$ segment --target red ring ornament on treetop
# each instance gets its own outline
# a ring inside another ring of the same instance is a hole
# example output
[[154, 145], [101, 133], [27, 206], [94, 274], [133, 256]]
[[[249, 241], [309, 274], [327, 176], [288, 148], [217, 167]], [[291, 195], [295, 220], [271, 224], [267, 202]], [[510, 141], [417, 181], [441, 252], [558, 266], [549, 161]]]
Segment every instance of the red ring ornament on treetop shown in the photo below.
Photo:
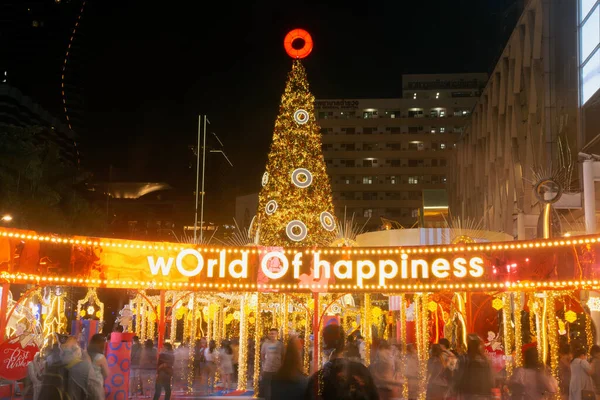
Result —
[[[313, 48], [313, 43], [312, 38], [309, 33], [305, 30], [301, 29], [294, 29], [288, 33], [285, 37], [284, 42], [284, 46], [286, 51], [289, 56], [295, 59], [299, 59], [304, 58], [310, 54]], [[293, 43], [297, 40], [304, 40], [304, 46], [298, 49], [294, 48]]]

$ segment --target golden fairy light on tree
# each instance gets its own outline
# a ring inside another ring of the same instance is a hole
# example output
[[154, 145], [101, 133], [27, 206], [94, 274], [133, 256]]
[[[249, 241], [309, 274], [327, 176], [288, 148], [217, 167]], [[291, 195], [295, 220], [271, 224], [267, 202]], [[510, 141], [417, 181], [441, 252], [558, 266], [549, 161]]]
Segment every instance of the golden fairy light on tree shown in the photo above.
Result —
[[262, 188], [260, 193], [256, 227], [260, 244], [268, 246], [308, 246], [330, 244], [335, 237], [336, 224], [333, 212], [331, 188], [321, 147], [321, 133], [314, 114], [314, 97], [310, 92], [305, 70], [299, 59], [307, 55], [310, 51], [298, 52], [295, 43], [301, 41], [312, 49], [312, 40], [306, 31], [294, 30], [285, 39], [294, 47], [289, 51], [287, 43], [288, 54], [295, 58], [287, 82], [276, 121], [265, 173], [262, 178]]

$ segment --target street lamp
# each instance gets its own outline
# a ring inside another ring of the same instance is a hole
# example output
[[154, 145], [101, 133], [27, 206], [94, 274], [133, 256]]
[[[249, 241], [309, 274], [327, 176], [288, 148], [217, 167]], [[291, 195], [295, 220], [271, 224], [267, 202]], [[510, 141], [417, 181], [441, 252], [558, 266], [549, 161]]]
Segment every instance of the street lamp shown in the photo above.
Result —
[[0, 219], [4, 222], [9, 222], [13, 220], [13, 217], [11, 215], [7, 214], [3, 215]]

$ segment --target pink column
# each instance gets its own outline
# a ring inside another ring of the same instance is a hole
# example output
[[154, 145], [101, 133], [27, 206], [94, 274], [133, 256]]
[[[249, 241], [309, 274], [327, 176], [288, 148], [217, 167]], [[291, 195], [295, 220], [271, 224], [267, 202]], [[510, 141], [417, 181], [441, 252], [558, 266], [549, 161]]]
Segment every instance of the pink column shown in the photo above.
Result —
[[107, 346], [106, 356], [109, 368], [109, 374], [105, 381], [105, 386], [106, 400], [127, 400], [129, 396], [129, 379], [130, 363], [132, 340], [134, 333], [126, 333], [112, 332], [110, 341]]

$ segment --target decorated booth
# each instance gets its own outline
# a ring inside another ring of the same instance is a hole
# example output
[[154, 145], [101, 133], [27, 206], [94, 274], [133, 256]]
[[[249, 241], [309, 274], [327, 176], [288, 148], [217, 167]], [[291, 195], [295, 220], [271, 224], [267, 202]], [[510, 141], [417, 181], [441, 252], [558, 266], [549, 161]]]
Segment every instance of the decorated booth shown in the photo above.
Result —
[[[0, 375], [7, 379], [21, 379], [37, 350], [52, 344], [54, 333], [70, 333], [78, 337], [84, 347], [92, 334], [103, 329], [104, 307], [97, 290], [126, 293], [129, 299], [116, 321], [123, 334], [108, 344], [115, 377], [107, 380], [107, 391], [124, 390], [127, 395], [129, 331], [143, 339], [157, 339], [159, 348], [165, 342], [189, 344], [202, 337], [218, 341], [227, 338], [240, 338], [238, 389], [245, 390], [250, 379], [256, 383], [260, 371], [259, 354], [250, 354], [249, 342], [259, 343], [269, 328], [276, 327], [285, 338], [292, 334], [304, 338], [304, 360], [306, 371], [317, 369], [320, 357], [319, 332], [327, 323], [341, 324], [349, 335], [359, 331], [366, 340], [366, 363], [370, 360], [369, 353], [381, 338], [396, 343], [403, 352], [412, 343], [420, 360], [420, 384], [425, 385], [425, 368], [429, 345], [446, 336], [457, 350], [465, 347], [467, 333], [476, 332], [485, 340], [486, 349], [497, 371], [506, 370], [507, 374], [522, 363], [521, 347], [535, 342], [541, 357], [557, 375], [559, 343], [577, 341], [586, 346], [595, 343], [594, 334], [600, 303], [596, 290], [600, 285], [598, 263], [600, 237], [593, 236], [541, 241], [412, 247], [348, 248], [214, 247], [44, 234], [28, 231], [2, 229], [0, 233], [0, 278], [2, 282], [2, 330], [5, 334], [3, 352], [13, 354], [1, 364]], [[74, 319], [65, 313], [66, 296], [74, 289], [88, 291], [78, 302]], [[193, 368], [187, 368], [188, 387], [193, 387]], [[194, 363], [193, 346], [189, 346], [188, 363]], [[315, 354], [309, 365], [309, 353]], [[19, 291], [20, 299], [11, 297]]]

